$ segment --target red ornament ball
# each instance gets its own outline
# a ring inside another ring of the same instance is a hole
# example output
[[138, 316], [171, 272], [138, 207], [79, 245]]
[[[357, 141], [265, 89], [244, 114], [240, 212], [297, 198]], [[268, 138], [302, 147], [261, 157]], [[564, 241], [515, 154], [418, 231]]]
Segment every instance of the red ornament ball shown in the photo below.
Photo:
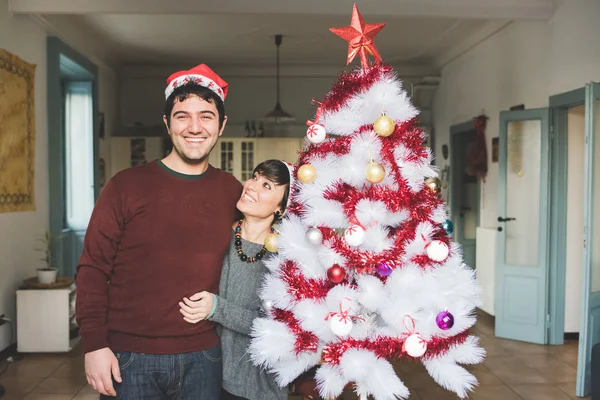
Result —
[[341, 283], [344, 279], [346, 275], [346, 271], [341, 267], [336, 264], [334, 265], [328, 269], [327, 274], [328, 278], [331, 282], [336, 284]]

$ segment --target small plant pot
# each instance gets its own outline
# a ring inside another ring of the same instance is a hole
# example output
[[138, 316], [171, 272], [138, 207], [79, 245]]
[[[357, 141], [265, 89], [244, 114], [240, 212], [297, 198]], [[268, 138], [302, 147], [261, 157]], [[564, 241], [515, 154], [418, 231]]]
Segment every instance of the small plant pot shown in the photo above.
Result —
[[39, 283], [46, 284], [51, 284], [56, 282], [57, 270], [55, 269], [37, 269], [37, 274]]

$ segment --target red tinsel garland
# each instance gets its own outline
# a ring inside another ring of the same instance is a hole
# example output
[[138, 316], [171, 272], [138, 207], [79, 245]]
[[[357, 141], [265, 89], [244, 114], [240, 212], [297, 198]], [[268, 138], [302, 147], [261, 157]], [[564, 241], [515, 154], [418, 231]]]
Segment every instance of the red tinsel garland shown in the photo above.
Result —
[[324, 299], [329, 291], [336, 284], [334, 284], [328, 280], [307, 279], [299, 270], [293, 261], [287, 260], [280, 270], [280, 277], [288, 286], [288, 293], [293, 296], [296, 301], [307, 299]]
[[343, 208], [347, 216], [350, 218], [354, 216], [357, 203], [364, 199], [372, 201], [381, 201], [385, 203], [387, 209], [392, 212], [397, 212], [409, 206], [412, 201], [406, 192], [397, 191], [385, 186], [372, 186], [362, 191], [348, 184], [342, 182], [334, 184], [331, 188], [325, 190], [324, 194], [324, 198], [330, 200], [337, 201], [343, 204]]
[[305, 331], [301, 328], [298, 322], [291, 311], [289, 311], [278, 309], [274, 309], [272, 312], [274, 320], [285, 323], [296, 337], [295, 346], [295, 353], [297, 355], [303, 352], [313, 352], [317, 351], [319, 339], [313, 333]]
[[338, 81], [327, 94], [321, 104], [321, 108], [326, 112], [333, 112], [338, 110], [345, 105], [348, 100], [353, 96], [367, 90], [374, 84], [379, 81], [384, 74], [394, 74], [391, 66], [383, 64], [378, 64], [369, 68], [363, 69], [360, 71], [344, 72], [339, 76]]
[[304, 151], [299, 156], [299, 165], [306, 164], [311, 159], [319, 157], [323, 157], [329, 154], [333, 154], [340, 156], [347, 154], [349, 152], [353, 137], [347, 136], [343, 137], [332, 138], [320, 144], [312, 144]]
[[358, 273], [364, 273], [373, 274], [379, 264], [385, 263], [392, 269], [404, 264], [403, 256], [404, 244], [411, 236], [414, 238], [414, 230], [404, 229], [394, 238], [395, 242], [392, 248], [381, 253], [376, 253], [369, 251], [362, 252], [358, 249], [349, 247], [343, 238], [339, 237], [333, 229], [327, 228], [321, 228], [324, 239], [331, 241], [333, 248], [347, 260], [346, 266], [353, 269]]
[[[334, 365], [339, 364], [341, 358], [346, 351], [350, 349], [363, 349], [371, 351], [379, 357], [388, 359], [405, 357], [403, 358], [416, 359], [403, 352], [402, 347], [405, 339], [399, 338], [390, 338], [380, 337], [373, 340], [366, 339], [364, 340], [348, 339], [324, 347], [322, 360], [327, 363]], [[427, 350], [421, 359], [432, 359], [446, 354], [450, 347], [464, 343], [470, 334], [467, 330], [452, 337], [446, 338], [439, 338], [435, 337], [427, 341]]]

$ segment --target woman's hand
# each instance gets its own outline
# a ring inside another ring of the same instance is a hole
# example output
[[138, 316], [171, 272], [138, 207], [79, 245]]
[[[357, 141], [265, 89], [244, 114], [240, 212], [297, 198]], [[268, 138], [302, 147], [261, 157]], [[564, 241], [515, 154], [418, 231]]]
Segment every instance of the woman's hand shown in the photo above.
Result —
[[184, 316], [184, 320], [190, 323], [195, 324], [205, 319], [209, 315], [213, 302], [213, 295], [209, 292], [203, 291], [193, 295], [188, 298], [184, 297], [183, 301], [179, 302], [181, 314]]

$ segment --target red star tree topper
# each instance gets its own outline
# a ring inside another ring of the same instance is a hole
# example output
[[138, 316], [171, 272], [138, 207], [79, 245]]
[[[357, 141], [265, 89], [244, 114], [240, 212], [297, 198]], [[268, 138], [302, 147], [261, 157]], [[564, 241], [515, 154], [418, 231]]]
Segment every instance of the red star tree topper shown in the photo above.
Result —
[[356, 4], [354, 4], [352, 17], [350, 26], [335, 28], [330, 28], [330, 31], [349, 42], [347, 64], [350, 64], [357, 54], [360, 54], [362, 68], [366, 68], [369, 66], [367, 52], [374, 57], [378, 64], [382, 59], [374, 43], [374, 37], [385, 27], [386, 23], [370, 24], [365, 24]]

